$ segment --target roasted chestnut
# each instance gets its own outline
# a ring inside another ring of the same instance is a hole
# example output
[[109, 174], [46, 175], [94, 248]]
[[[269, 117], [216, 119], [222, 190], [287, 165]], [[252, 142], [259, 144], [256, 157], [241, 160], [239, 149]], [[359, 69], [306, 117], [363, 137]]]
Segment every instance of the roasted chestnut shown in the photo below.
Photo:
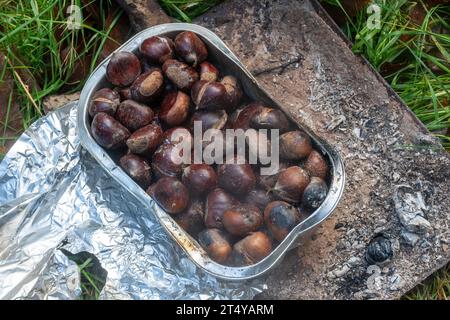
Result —
[[109, 88], [104, 88], [99, 90], [94, 94], [91, 102], [89, 106], [89, 110], [88, 111], [91, 117], [94, 117], [96, 114], [102, 112], [114, 116], [115, 113], [120, 103], [120, 98], [119, 94], [115, 91]]
[[91, 126], [91, 131], [94, 138], [98, 144], [107, 149], [116, 149], [124, 146], [127, 139], [130, 135], [128, 129], [121, 124], [111, 116], [105, 113], [97, 113], [94, 117]]
[[121, 51], [113, 54], [107, 66], [106, 74], [107, 80], [115, 86], [124, 87], [132, 84], [141, 73], [141, 65], [139, 59], [133, 53], [129, 52]]
[[149, 124], [153, 121], [154, 114], [153, 110], [149, 107], [145, 105], [139, 103], [132, 100], [124, 100], [119, 106], [116, 113], [116, 119], [120, 122], [132, 132]]
[[326, 198], [328, 191], [327, 185], [324, 180], [318, 177], [311, 177], [311, 181], [305, 189], [303, 193], [302, 200], [302, 205], [309, 210], [314, 210], [318, 208]]
[[120, 165], [125, 172], [142, 187], [146, 189], [150, 186], [151, 182], [151, 168], [145, 159], [133, 154], [128, 154], [121, 157], [119, 161]]
[[170, 126], [174, 126], [179, 125], [185, 121], [188, 115], [190, 103], [190, 97], [186, 94], [180, 91], [175, 91], [166, 95], [161, 105], [161, 108], [159, 114], [159, 118], [166, 124]]
[[176, 214], [180, 213], [185, 210], [188, 206], [190, 201], [189, 193], [186, 187], [178, 179], [171, 177], [163, 177], [160, 179], [147, 190], [148, 194], [152, 196], [157, 203], [167, 212], [171, 214]]
[[192, 135], [188, 129], [181, 127], [174, 127], [164, 132], [163, 138], [163, 142], [166, 143], [176, 144], [182, 142], [187, 144], [188, 145], [193, 146], [193, 139]]
[[206, 227], [211, 228], [217, 228], [222, 229], [223, 225], [222, 220], [224, 212], [228, 209], [232, 207], [239, 202], [231, 195], [226, 192], [220, 188], [216, 188], [208, 194], [205, 207], [205, 223]]
[[161, 69], [157, 68], [151, 68], [151, 69], [139, 76], [133, 83], [130, 89], [133, 100], [145, 103], [151, 102], [156, 100], [160, 96], [163, 91], [165, 86], [164, 81], [164, 77]]
[[116, 91], [119, 93], [121, 100], [131, 100], [132, 98], [131, 91], [130, 87], [125, 87], [127, 88], [115, 88], [115, 92]]
[[231, 255], [231, 259], [233, 266], [240, 266], [251, 265], [256, 263], [260, 261], [269, 255], [272, 250], [272, 244], [268, 236], [262, 232], [254, 232], [249, 235], [235, 244]]
[[215, 66], [208, 62], [202, 62], [200, 65], [199, 70], [200, 80], [211, 81], [217, 81], [219, 73], [218, 69]]
[[238, 164], [235, 159], [233, 163], [229, 163], [221, 164], [218, 169], [218, 178], [219, 186], [223, 188], [229, 192], [241, 196], [246, 194], [254, 188], [256, 183], [256, 178], [251, 166], [246, 163], [242, 164]]
[[210, 257], [213, 260], [219, 263], [225, 263], [228, 259], [230, 255], [232, 250], [231, 246], [227, 240], [224, 232], [218, 229], [206, 229], [199, 234], [198, 239], [199, 244], [203, 247]]
[[290, 162], [282, 161], [279, 164], [278, 171], [276, 174], [270, 175], [258, 175], [257, 180], [259, 185], [265, 189], [265, 190], [270, 191], [274, 188], [278, 179], [280, 173], [292, 165]]
[[280, 156], [285, 159], [295, 160], [299, 160], [308, 157], [312, 150], [311, 140], [307, 134], [301, 131], [296, 130], [285, 133], [280, 136], [279, 146]]
[[234, 123], [233, 122], [233, 127], [236, 131], [236, 129], [241, 129], [246, 130], [250, 128], [250, 124], [252, 119], [263, 109], [263, 106], [259, 103], [255, 102], [248, 105], [240, 111]]
[[189, 189], [192, 195], [201, 195], [207, 193], [211, 191], [216, 187], [217, 183], [217, 176], [213, 168], [206, 164], [193, 164], [183, 169], [182, 180], [183, 182]]
[[169, 38], [161, 36], [154, 36], [144, 40], [141, 44], [139, 48], [140, 53], [147, 59], [152, 63], [156, 63], [163, 64], [166, 60], [174, 58], [174, 45], [173, 41]]
[[252, 118], [251, 122], [251, 126], [256, 129], [279, 129], [281, 133], [288, 131], [290, 126], [290, 122], [286, 116], [281, 110], [270, 108], [265, 107]]
[[126, 143], [129, 149], [132, 153], [150, 156], [163, 141], [163, 132], [160, 126], [152, 123], [144, 127], [139, 129], [132, 134], [128, 139]]
[[255, 206], [259, 208], [259, 209], [263, 211], [266, 207], [268, 203], [274, 201], [274, 197], [273, 196], [270, 192], [260, 189], [254, 189], [249, 192], [245, 198], [244, 202]]
[[276, 201], [269, 203], [264, 212], [264, 218], [265, 224], [271, 234], [276, 240], [281, 241], [286, 237], [289, 233], [300, 221], [300, 214], [297, 208], [290, 204], [286, 202], [282, 201]]
[[214, 110], [225, 109], [230, 107], [228, 98], [226, 90], [224, 85], [220, 83], [201, 80], [195, 83], [192, 88], [191, 92], [191, 96], [194, 103], [197, 107], [197, 109], [203, 109]]
[[205, 60], [207, 59], [208, 53], [207, 49], [203, 41], [194, 33], [190, 31], [186, 31], [178, 34], [175, 39], [175, 49], [177, 53], [182, 59], [188, 63], [193, 65], [194, 67]]
[[196, 199], [191, 201], [187, 209], [181, 213], [176, 215], [174, 219], [181, 227], [193, 237], [197, 237], [198, 233], [202, 231], [205, 228], [204, 223], [204, 213], [203, 202]]
[[191, 132], [194, 132], [194, 127], [195, 121], [201, 122], [201, 126], [202, 132], [204, 132], [209, 129], [219, 129], [219, 130], [223, 129], [227, 121], [228, 116], [225, 110], [207, 111], [202, 111], [200, 110], [195, 112], [192, 116], [190, 120], [190, 128]]
[[238, 236], [244, 236], [252, 232], [258, 230], [262, 226], [263, 222], [263, 217], [260, 211], [257, 206], [246, 204], [239, 204], [225, 211], [223, 216], [222, 221], [224, 227], [230, 234]]
[[312, 150], [306, 161], [305, 165], [305, 169], [309, 172], [311, 176], [316, 177], [318, 177], [322, 179], [326, 179], [328, 171], [328, 166], [326, 161], [322, 155], [317, 151], [316, 150]]
[[278, 177], [277, 182], [273, 190], [276, 196], [286, 201], [293, 203], [298, 203], [302, 198], [303, 193], [305, 189], [310, 182], [310, 177], [307, 171], [297, 166], [291, 166], [280, 173]]
[[242, 97], [242, 91], [239, 84], [237, 79], [235, 77], [231, 76], [227, 76], [223, 77], [220, 83], [225, 87], [226, 95], [229, 105], [229, 106], [226, 107], [229, 109], [235, 108], [239, 103]]
[[169, 176], [170, 177], [177, 177], [181, 176], [183, 168], [185, 165], [183, 159], [183, 149], [176, 146], [176, 144], [169, 143], [165, 143], [158, 148], [153, 155], [151, 164], [154, 172], [157, 177]]
[[199, 78], [199, 76], [195, 69], [180, 61], [172, 59], [167, 59], [164, 63], [162, 68], [164, 73], [167, 77], [175, 86], [181, 90], [186, 91], [190, 90], [194, 84]]

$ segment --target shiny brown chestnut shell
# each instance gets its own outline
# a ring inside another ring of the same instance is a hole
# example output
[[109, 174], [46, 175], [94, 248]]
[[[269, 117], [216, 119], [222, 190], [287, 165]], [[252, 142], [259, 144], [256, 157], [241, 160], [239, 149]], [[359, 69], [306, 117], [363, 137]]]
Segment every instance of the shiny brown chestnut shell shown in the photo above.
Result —
[[150, 186], [151, 182], [151, 168], [145, 159], [137, 155], [132, 154], [128, 154], [120, 157], [119, 163], [122, 169], [134, 180], [143, 188], [146, 189]]
[[165, 86], [164, 81], [164, 77], [161, 69], [157, 68], [152, 68], [146, 72], [142, 74], [135, 80], [130, 88], [132, 98], [136, 101], [146, 103], [152, 102], [156, 100], [160, 96], [163, 91]]
[[194, 125], [195, 121], [201, 122], [202, 133], [209, 129], [219, 129], [219, 130], [223, 129], [227, 121], [228, 116], [225, 110], [208, 111], [198, 110], [192, 116], [190, 120], [190, 124], [189, 129], [194, 133]]
[[195, 83], [192, 88], [191, 92], [191, 96], [194, 103], [198, 109], [205, 109], [212, 110], [227, 109], [230, 105], [225, 87], [223, 84], [217, 82], [213, 82], [201, 80]]
[[280, 173], [278, 177], [277, 182], [273, 190], [276, 196], [288, 202], [297, 203], [301, 201], [303, 193], [305, 189], [310, 182], [310, 177], [307, 171], [297, 166], [291, 166]]
[[210, 165], [204, 164], [192, 164], [184, 169], [182, 176], [182, 181], [185, 185], [190, 191], [194, 195], [201, 195], [207, 193], [211, 191], [216, 187], [217, 183], [217, 176], [215, 171]]
[[181, 213], [176, 215], [174, 219], [183, 229], [193, 237], [197, 237], [198, 233], [205, 229], [204, 220], [204, 213], [203, 202], [197, 199], [192, 199], [187, 209]]
[[166, 95], [164, 98], [160, 108], [159, 117], [166, 125], [170, 126], [174, 126], [182, 124], [187, 118], [189, 112], [190, 102], [190, 97], [186, 94], [180, 91], [175, 91]]
[[310, 137], [303, 131], [296, 130], [285, 133], [280, 136], [279, 146], [280, 156], [285, 159], [294, 160], [299, 160], [308, 157], [312, 150], [312, 146]]
[[246, 196], [244, 200], [245, 203], [256, 206], [257, 207], [261, 210], [263, 211], [269, 203], [275, 200], [272, 194], [269, 192], [265, 190], [259, 189], [254, 189], [249, 192]]
[[322, 155], [317, 151], [316, 150], [312, 150], [306, 161], [305, 165], [305, 169], [309, 172], [311, 176], [316, 177], [318, 177], [322, 179], [326, 179], [329, 170], [328, 165], [326, 161]]
[[98, 144], [103, 147], [107, 149], [117, 149], [123, 147], [130, 134], [127, 128], [126, 128], [111, 116], [105, 113], [99, 113], [95, 115], [91, 124], [91, 129], [92, 135]]
[[195, 67], [206, 59], [208, 55], [208, 51], [203, 41], [194, 33], [190, 31], [185, 31], [177, 35], [174, 42], [175, 44], [175, 49], [178, 55], [185, 61]]
[[195, 69], [184, 63], [174, 59], [169, 59], [164, 62], [162, 69], [167, 78], [179, 89], [187, 92], [191, 89], [194, 84], [199, 78], [199, 76]]
[[290, 126], [290, 122], [286, 116], [281, 110], [270, 108], [265, 107], [252, 118], [251, 122], [251, 126], [256, 129], [279, 129], [281, 133], [288, 131]]
[[255, 187], [256, 181], [256, 177], [250, 165], [246, 163], [242, 164], [238, 164], [236, 160], [232, 163], [226, 163], [219, 165], [218, 172], [218, 180], [219, 186], [223, 188], [227, 191], [234, 194], [241, 196], [245, 195]]
[[129, 149], [132, 153], [144, 155], [149, 156], [155, 151], [158, 146], [162, 144], [163, 138], [163, 132], [160, 126], [153, 123], [150, 124], [135, 131], [128, 139], [126, 143]]
[[223, 231], [218, 229], [207, 229], [198, 234], [198, 242], [204, 249], [208, 254], [211, 259], [219, 263], [225, 263], [228, 259], [231, 253], [232, 249], [231, 245], [227, 240], [227, 238]]
[[279, 174], [284, 170], [293, 165], [292, 164], [292, 163], [284, 161], [280, 161], [279, 163], [278, 172], [272, 175], [258, 175], [257, 177], [258, 185], [262, 187], [267, 191], [272, 191], [272, 190], [275, 186], [278, 179]]
[[136, 55], [130, 52], [121, 51], [113, 54], [107, 66], [106, 74], [107, 80], [115, 86], [122, 87], [128, 86], [133, 83], [136, 79], [141, 73], [141, 65], [139, 60]]
[[220, 82], [224, 87], [226, 92], [226, 96], [229, 104], [230, 105], [226, 107], [229, 109], [235, 108], [239, 103], [241, 99], [243, 94], [241, 88], [237, 79], [233, 76], [228, 75], [228, 76], [223, 77], [221, 81]]
[[302, 200], [302, 206], [310, 211], [315, 210], [322, 204], [326, 197], [328, 193], [328, 187], [325, 181], [318, 177], [311, 177], [311, 181], [305, 189], [303, 193]]
[[174, 45], [173, 41], [169, 38], [162, 36], [152, 36], [152, 37], [145, 39], [141, 44], [139, 48], [140, 53], [147, 59], [152, 63], [156, 63], [163, 64], [167, 60], [173, 58], [175, 53], [174, 49]]
[[147, 106], [132, 100], [124, 100], [119, 106], [116, 113], [116, 119], [124, 125], [128, 129], [132, 132], [145, 126], [151, 123], [154, 117], [154, 113], [152, 109]]
[[164, 143], [157, 149], [153, 155], [152, 159], [151, 164], [153, 171], [158, 178], [163, 176], [176, 177], [180, 177], [183, 169], [185, 165], [182, 160], [183, 154], [183, 149], [176, 144], [168, 143]]
[[183, 142], [192, 147], [193, 145], [193, 137], [189, 130], [183, 127], [174, 127], [170, 129], [165, 131], [163, 137], [163, 142], [166, 143], [170, 143], [175, 144]]
[[199, 72], [200, 80], [211, 81], [217, 81], [219, 75], [219, 71], [218, 70], [215, 66], [210, 63], [205, 61], [200, 64], [199, 68]]
[[119, 94], [122, 101], [127, 100], [131, 100], [132, 98], [131, 91], [130, 87], [125, 87], [127, 88], [115, 88], [115, 91]]
[[237, 117], [233, 124], [233, 128], [236, 130], [237, 129], [241, 129], [246, 130], [250, 128], [250, 124], [252, 119], [265, 107], [259, 103], [255, 102], [248, 105], [242, 109], [237, 116]]
[[109, 88], [104, 88], [99, 90], [94, 94], [90, 103], [88, 111], [90, 116], [93, 117], [98, 113], [102, 112], [108, 114], [112, 116], [116, 113], [117, 108], [120, 103], [120, 98], [119, 94], [115, 91]]
[[220, 188], [216, 188], [208, 194], [205, 206], [205, 223], [206, 227], [211, 228], [217, 228], [222, 229], [223, 225], [222, 220], [224, 212], [228, 209], [232, 207], [239, 202], [231, 195], [226, 192]]
[[256, 206], [248, 204], [239, 204], [225, 211], [222, 220], [223, 225], [225, 229], [231, 234], [237, 236], [244, 236], [252, 232], [258, 230], [262, 226], [263, 222], [263, 217], [260, 211]]
[[153, 197], [156, 202], [163, 208], [163, 210], [171, 214], [178, 214], [184, 211], [188, 207], [190, 200], [189, 193], [186, 187], [178, 179], [171, 177], [162, 177], [154, 184], [147, 191], [149, 195]]
[[290, 204], [286, 202], [282, 201], [276, 201], [269, 203], [264, 212], [264, 218], [265, 224], [271, 234], [276, 240], [281, 241], [286, 237], [289, 233], [300, 221], [300, 214], [297, 208]]
[[257, 231], [259, 232], [254, 232], [249, 235], [235, 244], [234, 243], [233, 249], [230, 260], [234, 266], [242, 266], [251, 265], [256, 263], [262, 260], [270, 254], [272, 250], [272, 245], [271, 241], [265, 233]]

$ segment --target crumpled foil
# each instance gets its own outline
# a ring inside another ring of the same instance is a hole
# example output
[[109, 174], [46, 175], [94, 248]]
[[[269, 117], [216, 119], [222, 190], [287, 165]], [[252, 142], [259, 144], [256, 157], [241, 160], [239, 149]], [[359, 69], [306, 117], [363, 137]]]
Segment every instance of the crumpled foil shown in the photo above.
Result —
[[141, 210], [139, 202], [104, 171], [101, 167], [80, 145], [76, 128], [77, 103], [72, 103], [36, 121], [22, 136], [0, 163], [0, 299], [76, 299], [81, 293], [78, 267], [60, 249], [75, 253], [86, 251], [95, 255], [107, 273], [106, 283], [100, 295], [100, 299], [250, 299], [265, 288], [263, 279], [241, 282], [226, 282], [207, 274], [195, 266], [158, 223], [151, 212]]

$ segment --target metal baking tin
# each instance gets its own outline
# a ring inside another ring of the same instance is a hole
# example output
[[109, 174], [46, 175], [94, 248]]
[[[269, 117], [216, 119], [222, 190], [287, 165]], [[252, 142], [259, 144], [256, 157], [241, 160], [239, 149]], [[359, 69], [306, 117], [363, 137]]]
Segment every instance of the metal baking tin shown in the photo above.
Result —
[[[81, 144], [99, 163], [112, 177], [132, 194], [142, 203], [142, 214], [152, 212], [163, 226], [172, 239], [177, 242], [191, 260], [199, 267], [208, 273], [225, 280], [248, 280], [262, 275], [275, 267], [289, 250], [299, 245], [309, 232], [330, 215], [337, 205], [343, 192], [345, 181], [345, 175], [343, 162], [337, 151], [325, 141], [319, 138], [307, 128], [299, 125], [300, 128], [309, 134], [315, 145], [327, 158], [330, 165], [329, 192], [325, 200], [317, 210], [293, 229], [283, 241], [266, 258], [254, 265], [243, 267], [230, 267], [219, 264], [211, 260], [206, 253], [193, 238], [188, 235], [170, 216], [159, 207], [151, 197], [128, 176], [112, 159], [105, 150], [96, 143], [90, 132], [90, 121], [88, 111], [89, 102], [96, 90], [108, 85], [105, 75], [110, 56], [99, 65], [88, 79], [82, 91], [78, 108], [78, 127]], [[211, 31], [198, 25], [182, 23], [172, 23], [159, 25], [145, 30], [137, 34], [116, 50], [136, 52], [141, 42], [149, 37], [157, 35], [165, 35], [171, 37], [182, 31], [192, 31], [202, 38], [209, 50], [209, 60], [239, 79], [245, 92], [250, 99], [281, 109], [289, 116], [291, 115], [263, 89], [258, 84], [256, 80], [218, 36]]]

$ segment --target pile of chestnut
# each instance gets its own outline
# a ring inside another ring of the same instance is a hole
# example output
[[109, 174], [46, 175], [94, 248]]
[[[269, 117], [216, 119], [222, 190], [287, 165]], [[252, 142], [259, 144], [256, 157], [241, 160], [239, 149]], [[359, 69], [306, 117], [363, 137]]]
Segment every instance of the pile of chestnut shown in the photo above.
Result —
[[[153, 36], [143, 41], [137, 53], [121, 51], [113, 54], [107, 67], [106, 77], [111, 85], [97, 91], [90, 102], [91, 132], [98, 144], [109, 150], [124, 171], [133, 179], [202, 246], [211, 258], [218, 263], [234, 266], [252, 265], [269, 255], [274, 247], [285, 238], [294, 227], [321, 205], [328, 192], [327, 180], [329, 168], [324, 156], [314, 148], [308, 135], [295, 127], [282, 111], [251, 101], [245, 96], [237, 79], [232, 75], [228, 75], [208, 61], [208, 51], [204, 42], [193, 32], [186, 31], [180, 33], [173, 39], [163, 36]], [[276, 174], [264, 176], [260, 174], [261, 163], [251, 165], [247, 163], [199, 164], [180, 164], [174, 160], [174, 147], [181, 141], [193, 141], [193, 121], [200, 121], [203, 129], [279, 129], [280, 166]]]

